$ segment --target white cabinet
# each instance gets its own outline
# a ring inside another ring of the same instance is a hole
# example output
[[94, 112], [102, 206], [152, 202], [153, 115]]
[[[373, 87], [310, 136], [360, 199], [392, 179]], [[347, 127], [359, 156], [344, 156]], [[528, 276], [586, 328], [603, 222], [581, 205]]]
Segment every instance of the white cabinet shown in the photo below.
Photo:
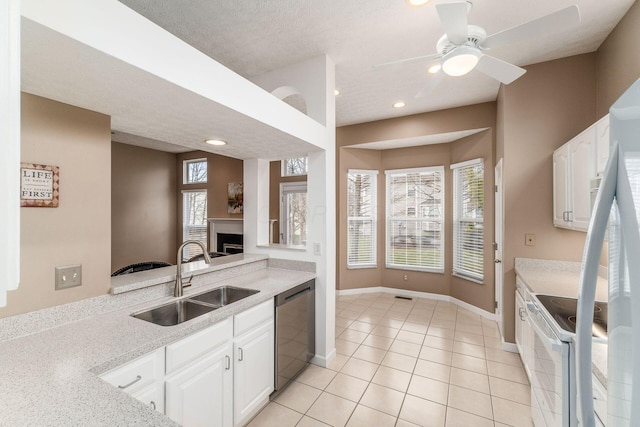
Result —
[[555, 151], [553, 158], [554, 184], [554, 197], [553, 220], [555, 226], [583, 231], [587, 230], [591, 214], [590, 188], [591, 180], [596, 175], [595, 168], [595, 126], [592, 126]]
[[231, 362], [233, 330], [233, 324], [230, 318], [191, 335], [166, 347], [165, 410], [167, 416], [186, 427], [212, 426], [221, 427], [231, 427], [233, 423], [233, 403], [231, 391], [233, 384], [233, 367]]
[[232, 386], [232, 368], [230, 358], [231, 344], [230, 342], [213, 352], [173, 374], [167, 376], [165, 385], [166, 399], [166, 415], [173, 420], [186, 427], [213, 426], [224, 426], [229, 427], [233, 425], [233, 407], [232, 396], [229, 392]]
[[274, 309], [273, 299], [238, 315], [234, 320], [234, 331], [236, 335], [234, 339], [234, 387], [233, 391], [234, 401], [234, 426], [242, 426], [266, 404], [271, 393], [274, 389]]
[[530, 322], [526, 301], [530, 298], [529, 294], [522, 284], [517, 284], [515, 304], [515, 339], [517, 348], [520, 355], [526, 372], [529, 378], [531, 378], [532, 357], [533, 345], [533, 331]]
[[164, 373], [164, 347], [151, 353], [145, 355], [102, 375], [101, 378], [126, 393], [159, 411], [164, 413], [164, 385], [163, 381]]
[[602, 176], [606, 166], [609, 156], [610, 142], [609, 131], [610, 119], [608, 114], [597, 121], [595, 125], [596, 149], [596, 174]]
[[186, 427], [223, 427], [242, 426], [266, 404], [274, 388], [274, 303], [272, 298], [265, 302], [119, 367], [102, 375], [103, 379]]

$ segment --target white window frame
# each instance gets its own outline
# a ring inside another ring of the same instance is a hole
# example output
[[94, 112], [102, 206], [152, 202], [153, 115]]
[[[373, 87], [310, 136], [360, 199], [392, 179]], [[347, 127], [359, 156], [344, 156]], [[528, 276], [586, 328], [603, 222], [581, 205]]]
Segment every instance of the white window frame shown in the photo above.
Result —
[[[308, 172], [308, 158], [309, 157], [306, 156], [302, 157], [295, 157], [281, 160], [281, 177], [307, 176]], [[293, 160], [294, 159], [305, 159], [305, 168], [304, 173], [296, 174], [289, 174], [288, 172], [287, 163], [289, 160]]]
[[[286, 201], [286, 195], [297, 193], [307, 193], [307, 181], [301, 181], [299, 182], [284, 182], [280, 183], [280, 243], [284, 245], [299, 246], [288, 243], [289, 239], [288, 230], [289, 207]], [[308, 233], [308, 228], [306, 232]]]
[[[482, 249], [481, 247], [482, 257], [480, 264], [481, 273], [478, 273], [477, 269], [470, 269], [463, 261], [463, 256], [467, 251], [461, 246], [460, 224], [463, 220], [466, 224], [470, 222], [484, 225], [484, 211], [486, 201], [484, 191], [485, 168], [483, 159], [479, 158], [459, 163], [453, 164], [450, 167], [453, 172], [453, 269], [452, 274], [456, 276], [472, 282], [482, 284], [484, 279], [484, 234], [481, 239]], [[463, 213], [463, 208], [462, 185], [460, 173], [468, 168], [477, 166], [482, 164], [482, 178], [483, 182], [482, 205], [483, 203], [482, 217], [472, 216], [462, 217]]]
[[[205, 247], [208, 247], [208, 240], [207, 236], [208, 232], [208, 222], [206, 221], [208, 205], [208, 195], [206, 189], [194, 189], [192, 190], [183, 190], [182, 192], [182, 242], [189, 240], [189, 234], [188, 230], [195, 228], [204, 228], [205, 233], [205, 237], [202, 241], [205, 245]], [[205, 209], [205, 225], [189, 224], [186, 223], [187, 216], [187, 207], [185, 203], [185, 195], [191, 193], [204, 193], [207, 204], [207, 206]], [[183, 259], [189, 259], [188, 252], [192, 249], [190, 244], [187, 247], [183, 248], [183, 253], [182, 255]], [[197, 248], [197, 251], [201, 252], [200, 248]]]
[[[377, 188], [378, 170], [348, 170], [347, 177], [347, 269], [377, 268], [377, 198]], [[370, 182], [370, 205], [369, 212], [371, 212], [370, 216], [359, 217], [357, 216], [348, 216], [349, 210], [349, 186], [351, 181], [350, 176], [359, 175], [369, 176]], [[352, 245], [349, 238], [350, 234], [349, 232], [352, 223], [361, 222], [366, 222], [370, 222], [371, 232], [371, 246], [369, 250], [371, 254], [371, 259], [367, 262], [350, 262]]]
[[[444, 166], [430, 166], [430, 167], [390, 170], [385, 170], [386, 180], [386, 193], [385, 197], [386, 203], [385, 249], [386, 251], [385, 264], [386, 268], [394, 269], [411, 270], [435, 273], [444, 273], [445, 233], [445, 181]], [[439, 227], [439, 247], [440, 251], [437, 265], [432, 267], [424, 267], [406, 264], [398, 264], [391, 262], [392, 252], [391, 245], [394, 243], [389, 240], [392, 238], [392, 221], [416, 222], [417, 225], [423, 222], [437, 223]], [[419, 173], [431, 173], [436, 172], [440, 174], [440, 215], [438, 219], [428, 216], [422, 216], [422, 210], [416, 206], [416, 215], [411, 217], [405, 216], [394, 217], [391, 208], [392, 204], [389, 198], [392, 196], [391, 185], [391, 180], [393, 176], [414, 174]]]
[[207, 177], [204, 181], [188, 181], [188, 170], [189, 164], [196, 163], [204, 163], [208, 169], [208, 162], [206, 158], [198, 158], [196, 159], [188, 159], [183, 161], [183, 184], [193, 185], [194, 184], [206, 184], [208, 180], [208, 172]]

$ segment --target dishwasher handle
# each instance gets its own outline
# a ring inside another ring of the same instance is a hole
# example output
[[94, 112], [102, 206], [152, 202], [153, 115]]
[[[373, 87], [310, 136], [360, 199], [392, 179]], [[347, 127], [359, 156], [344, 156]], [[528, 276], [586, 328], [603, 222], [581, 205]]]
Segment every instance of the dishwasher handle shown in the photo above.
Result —
[[276, 307], [285, 304], [294, 300], [302, 296], [315, 290], [315, 281], [312, 280], [295, 287], [276, 296], [276, 300], [275, 303]]

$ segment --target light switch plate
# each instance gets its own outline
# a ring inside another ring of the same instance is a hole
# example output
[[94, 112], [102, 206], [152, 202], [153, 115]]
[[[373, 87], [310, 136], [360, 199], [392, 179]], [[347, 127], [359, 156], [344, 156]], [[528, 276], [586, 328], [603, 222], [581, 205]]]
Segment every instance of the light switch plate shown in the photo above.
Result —
[[74, 287], [80, 286], [82, 282], [82, 265], [72, 265], [70, 266], [55, 267], [55, 289], [58, 290]]

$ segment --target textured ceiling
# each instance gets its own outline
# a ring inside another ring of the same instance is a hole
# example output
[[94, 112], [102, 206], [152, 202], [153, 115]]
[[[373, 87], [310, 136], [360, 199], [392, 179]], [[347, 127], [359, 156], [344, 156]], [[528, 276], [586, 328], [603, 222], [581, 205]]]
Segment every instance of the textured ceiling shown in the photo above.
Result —
[[[435, 44], [443, 32], [433, 4], [418, 8], [409, 8], [403, 0], [120, 0], [125, 4], [233, 71], [249, 79], [326, 53], [336, 63], [336, 87], [342, 92], [336, 99], [336, 121], [339, 126], [468, 105], [495, 100], [499, 86], [497, 82], [476, 71], [459, 78], [448, 77], [430, 96], [419, 99], [412, 97], [429, 82], [420, 62], [374, 71], [372, 65], [435, 53]], [[111, 116], [114, 140], [174, 152], [198, 149], [238, 158], [280, 158], [303, 154], [313, 148], [291, 136], [219, 105], [214, 105], [197, 94], [174, 86], [168, 82], [23, 18], [22, 23], [22, 87], [24, 91], [106, 114]], [[520, 66], [595, 51], [635, 0], [475, 0], [468, 23], [481, 26], [491, 34], [556, 11], [578, 1], [583, 23], [575, 28], [564, 29], [553, 35], [542, 34], [532, 40], [492, 50], [491, 55]], [[220, 132], [231, 135], [230, 144], [222, 149], [205, 146], [201, 141]], [[377, 147], [416, 145], [413, 140], [378, 142]], [[391, 103], [405, 99], [407, 107], [393, 110]], [[420, 144], [443, 136], [425, 137]]]
[[[373, 65], [406, 58], [436, 53], [435, 44], [443, 32], [433, 3], [420, 8], [410, 8], [404, 0], [192, 0], [120, 0], [122, 2], [239, 74], [249, 78], [325, 53], [336, 63], [336, 85], [341, 93], [336, 102], [338, 126], [460, 106], [495, 100], [500, 84], [476, 71], [462, 78], [447, 78], [429, 98], [412, 98], [426, 83], [429, 78], [424, 72], [424, 64], [418, 63], [377, 71], [371, 70]], [[480, 26], [491, 34], [556, 11], [577, 2], [583, 22], [576, 28], [564, 29], [553, 35], [542, 34], [533, 40], [496, 49], [490, 54], [520, 66], [595, 51], [635, 0], [475, 0], [469, 15], [469, 23]], [[390, 105], [401, 98], [409, 104], [402, 110], [393, 110]]]

